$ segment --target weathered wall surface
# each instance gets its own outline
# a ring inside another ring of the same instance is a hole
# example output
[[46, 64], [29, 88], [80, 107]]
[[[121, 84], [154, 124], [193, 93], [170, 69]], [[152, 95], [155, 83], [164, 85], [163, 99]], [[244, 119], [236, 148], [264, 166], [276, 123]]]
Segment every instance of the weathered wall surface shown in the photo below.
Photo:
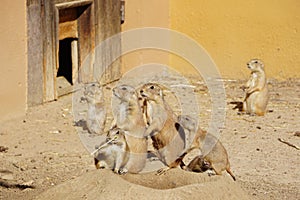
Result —
[[[28, 106], [32, 106], [40, 104], [44, 102], [51, 101], [58, 98], [56, 79], [57, 72], [65, 67], [59, 68], [60, 61], [59, 60], [60, 54], [59, 49], [60, 39], [73, 38], [71, 54], [73, 63], [70, 70], [66, 70], [65, 74], [71, 74], [74, 83], [78, 82], [99, 81], [105, 83], [120, 77], [120, 61], [118, 60], [112, 64], [107, 62], [116, 54], [121, 51], [120, 38], [105, 45], [105, 49], [94, 48], [104, 40], [109, 37], [120, 32], [120, 0], [84, 0], [80, 1], [66, 0], [53, 0], [49, 1], [39, 0], [27, 0], [28, 28], [28, 87]], [[104, 66], [109, 66], [106, 70]]]
[[[300, 46], [300, 11], [300, 1], [296, 0], [253, 0], [249, 1], [223, 0], [225, 1], [213, 0], [208, 1], [202, 0], [170, 0], [170, 28], [186, 34], [202, 45], [208, 52], [216, 63], [221, 73], [224, 78], [241, 79], [248, 77], [249, 72], [246, 68], [245, 63], [252, 58], [260, 58], [265, 62], [266, 72], [268, 77], [283, 80], [289, 78], [300, 78], [300, 58], [299, 54]], [[178, 58], [172, 57], [170, 64], [183, 71], [189, 64]]]
[[26, 74], [27, 58], [26, 51], [27, 47], [26, 30], [26, 2], [23, 0], [1, 0], [0, 17], [1, 21], [0, 26], [0, 58], [1, 62], [0, 73], [0, 120], [7, 119], [17, 115], [21, 115], [25, 113], [26, 105]]

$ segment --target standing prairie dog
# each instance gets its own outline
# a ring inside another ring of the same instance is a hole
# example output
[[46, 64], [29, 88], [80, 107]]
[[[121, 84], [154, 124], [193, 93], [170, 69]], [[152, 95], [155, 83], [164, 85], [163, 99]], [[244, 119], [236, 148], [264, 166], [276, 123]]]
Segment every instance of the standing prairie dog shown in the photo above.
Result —
[[137, 94], [135, 90], [132, 86], [126, 85], [121, 85], [114, 88], [113, 89], [113, 94], [119, 101], [118, 109], [117, 110], [115, 114], [114, 112], [114, 120], [112, 124], [112, 128], [117, 127], [124, 130], [125, 131], [130, 131], [131, 135], [143, 138], [145, 135], [146, 126], [144, 121], [143, 118], [143, 112], [142, 114], [140, 103]]
[[128, 151], [129, 151], [127, 143], [126, 144], [125, 133], [120, 129], [116, 128], [109, 131], [107, 137], [106, 142], [102, 143], [97, 149], [94, 154], [94, 159], [96, 168], [98, 169], [103, 168], [107, 169], [111, 169], [116, 173], [121, 173], [126, 172], [125, 166], [128, 161], [129, 157]]
[[[222, 171], [226, 170], [231, 176], [236, 181], [235, 177], [230, 169], [230, 165], [227, 152], [221, 142], [213, 135], [208, 133], [200, 128], [196, 127], [197, 124], [195, 119], [187, 115], [178, 116], [179, 122], [186, 132], [192, 132], [196, 131], [194, 139], [191, 145], [190, 150], [197, 148], [201, 150], [202, 153], [204, 153], [202, 147], [204, 140], [209, 144], [214, 145], [210, 151], [205, 154], [207, 155], [201, 155], [204, 157], [195, 157], [188, 165], [186, 169], [189, 171], [195, 171], [199, 169], [199, 166], [203, 165], [202, 167], [207, 169], [207, 166], [211, 166], [217, 175], [221, 175]], [[202, 164], [207, 163], [204, 165]]]
[[119, 102], [118, 108], [116, 113], [114, 113], [114, 121], [112, 125], [112, 128], [116, 127], [121, 129], [125, 132], [125, 136], [129, 149], [130, 155], [129, 160], [125, 167], [129, 172], [133, 173], [137, 173], [141, 171], [145, 167], [147, 155], [147, 138], [145, 135], [146, 126], [144, 121], [142, 112], [141, 108], [137, 94], [135, 90], [132, 86], [126, 85], [121, 85], [113, 88], [113, 93]]
[[247, 83], [245, 87], [246, 91], [245, 97], [243, 103], [243, 111], [245, 111], [249, 114], [254, 115], [263, 116], [265, 113], [269, 97], [265, 72], [264, 71], [264, 65], [261, 60], [256, 59], [252, 59], [247, 63], [247, 67], [251, 70], [251, 76]]
[[87, 101], [88, 107], [87, 116], [87, 120], [86, 120], [88, 131], [92, 134], [103, 134], [106, 120], [106, 115], [105, 102], [103, 94], [103, 90], [98, 83], [96, 83], [86, 84], [84, 94]]
[[169, 169], [174, 168], [183, 163], [181, 157], [184, 152], [185, 145], [184, 142], [184, 135], [180, 130], [181, 128], [176, 126], [177, 124], [177, 118], [174, 113], [164, 99], [162, 87], [157, 84], [153, 83], [147, 83], [141, 87], [140, 92], [141, 96], [146, 99], [146, 106], [145, 113], [148, 124], [146, 135], [151, 137], [153, 146], [159, 159], [167, 166], [167, 168], [159, 170], [157, 174], [161, 174]]

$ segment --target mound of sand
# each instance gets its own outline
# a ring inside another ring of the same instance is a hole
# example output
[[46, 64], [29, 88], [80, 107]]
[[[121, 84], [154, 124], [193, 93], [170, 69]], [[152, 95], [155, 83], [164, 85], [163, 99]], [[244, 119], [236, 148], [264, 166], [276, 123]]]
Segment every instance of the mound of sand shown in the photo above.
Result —
[[209, 177], [205, 174], [190, 173], [179, 169], [174, 169], [167, 172], [166, 174], [158, 176], [154, 173], [138, 174], [117, 175], [108, 170], [97, 170], [91, 171], [80, 177], [68, 181], [51, 189], [48, 190], [37, 197], [36, 199], [46, 199], [50, 200], [63, 199], [129, 199], [199, 199], [213, 200], [218, 199], [227, 200], [245, 200], [252, 199], [239, 187], [238, 183], [233, 181], [230, 176], [225, 175]]

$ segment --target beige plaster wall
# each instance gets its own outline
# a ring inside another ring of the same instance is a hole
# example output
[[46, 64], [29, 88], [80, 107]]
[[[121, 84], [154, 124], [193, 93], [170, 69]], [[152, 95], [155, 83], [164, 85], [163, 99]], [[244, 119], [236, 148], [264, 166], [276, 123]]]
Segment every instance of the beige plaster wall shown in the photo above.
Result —
[[[268, 77], [282, 80], [289, 78], [300, 78], [300, 8], [300, 0], [294, 0], [212, 0], [170, 0], [170, 28], [181, 32], [194, 39], [206, 49], [216, 63], [221, 73], [224, 78], [241, 79], [248, 77], [249, 72], [246, 68], [245, 63], [252, 58], [260, 58], [265, 62], [266, 72]], [[172, 57], [170, 64], [176, 68], [186, 72], [189, 65], [180, 58]]]
[[[249, 73], [245, 63], [252, 58], [260, 58], [265, 62], [267, 77], [281, 80], [300, 77], [300, 11], [300, 0], [222, 0], [143, 0], [126, 0], [126, 10], [125, 23], [122, 27], [123, 31], [138, 27], [155, 26], [169, 28], [187, 35], [196, 41], [205, 48], [217, 65], [221, 74], [224, 78], [237, 79], [244, 79], [248, 77]], [[167, 53], [147, 50], [129, 54], [123, 58], [123, 72], [135, 66], [143, 63], [160, 61], [163, 64], [167, 64], [180, 71], [189, 74], [194, 72], [193, 67], [181, 58], [177, 56], [170, 56], [169, 60], [166, 59]]]
[[27, 50], [26, 28], [26, 1], [22, 0], [1, 0], [0, 17], [1, 21], [0, 26], [0, 59], [1, 63], [0, 72], [0, 120], [2, 120], [25, 114], [26, 106], [26, 75], [27, 57], [26, 52]]
[[[122, 31], [125, 31], [137, 28], [150, 27], [156, 27], [169, 28], [169, 0], [125, 0], [125, 21], [122, 27]], [[158, 63], [167, 65], [169, 62], [169, 57], [168, 53], [163, 51], [157, 50], [149, 50], [139, 50], [122, 56], [122, 73], [127, 72], [134, 67], [149, 63]]]

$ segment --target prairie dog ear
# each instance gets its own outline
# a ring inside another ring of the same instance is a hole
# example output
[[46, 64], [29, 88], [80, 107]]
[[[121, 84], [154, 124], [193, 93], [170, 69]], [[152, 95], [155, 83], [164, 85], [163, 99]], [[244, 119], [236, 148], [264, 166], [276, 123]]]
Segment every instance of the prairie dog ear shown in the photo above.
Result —
[[161, 89], [160, 88], [159, 93], [160, 97], [164, 98], [163, 97], [163, 90]]
[[263, 68], [264, 68], [264, 64], [262, 60], [258, 59], [252, 59], [250, 62], [257, 64], [258, 64]]
[[169, 88], [168, 88], [163, 85], [159, 85], [157, 86], [159, 89], [159, 94], [162, 98], [163, 97], [165, 96], [164, 91], [170, 91]]
[[261, 68], [264, 69], [264, 64], [261, 60], [260, 62]]

